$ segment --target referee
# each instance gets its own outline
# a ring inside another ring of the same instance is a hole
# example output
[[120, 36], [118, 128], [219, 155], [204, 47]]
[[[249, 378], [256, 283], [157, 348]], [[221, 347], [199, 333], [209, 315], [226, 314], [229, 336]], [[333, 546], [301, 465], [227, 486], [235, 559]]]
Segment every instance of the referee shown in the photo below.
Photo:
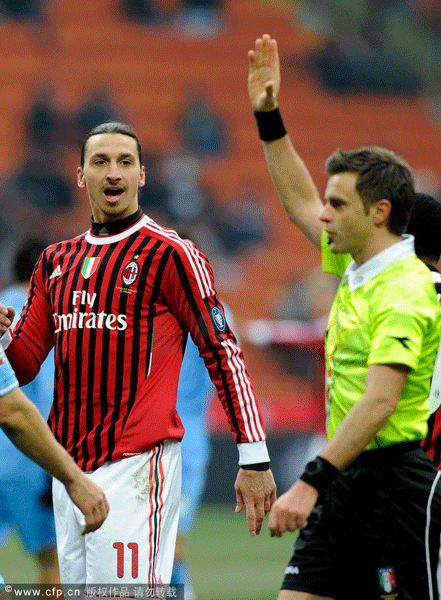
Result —
[[[325, 344], [327, 386], [327, 445], [317, 458], [308, 464], [299, 480], [273, 504], [268, 525], [273, 535], [280, 536], [286, 531], [300, 530], [278, 600], [412, 600], [439, 599], [436, 583], [441, 523], [441, 490], [438, 470], [419, 444], [427, 433], [430, 382], [440, 338], [441, 324], [439, 305], [429, 269], [415, 256], [413, 236], [403, 235], [415, 200], [413, 175], [409, 166], [392, 152], [376, 146], [336, 152], [325, 163], [329, 177], [323, 204], [309, 172], [291, 144], [278, 109], [277, 96], [281, 84], [276, 41], [264, 34], [249, 53], [249, 92], [271, 175], [288, 216], [321, 249], [324, 270], [342, 277], [331, 312]], [[348, 266], [347, 253], [353, 258]]]

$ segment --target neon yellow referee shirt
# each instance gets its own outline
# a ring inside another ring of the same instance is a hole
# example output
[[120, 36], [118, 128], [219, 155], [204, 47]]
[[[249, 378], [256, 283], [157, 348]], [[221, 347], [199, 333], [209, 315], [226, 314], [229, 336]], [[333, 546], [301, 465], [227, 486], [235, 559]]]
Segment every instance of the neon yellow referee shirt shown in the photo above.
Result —
[[322, 237], [322, 261], [324, 271], [339, 275], [342, 279], [331, 310], [325, 344], [326, 371], [327, 435], [330, 440], [349, 410], [364, 395], [367, 370], [370, 364], [403, 364], [411, 369], [403, 388], [397, 409], [365, 449], [377, 448], [400, 442], [424, 439], [427, 433], [427, 421], [429, 414], [428, 398], [433, 367], [441, 336], [441, 315], [430, 271], [414, 254], [414, 236], [403, 236], [402, 240], [381, 252], [358, 268], [349, 255], [336, 255], [330, 250], [325, 232]]

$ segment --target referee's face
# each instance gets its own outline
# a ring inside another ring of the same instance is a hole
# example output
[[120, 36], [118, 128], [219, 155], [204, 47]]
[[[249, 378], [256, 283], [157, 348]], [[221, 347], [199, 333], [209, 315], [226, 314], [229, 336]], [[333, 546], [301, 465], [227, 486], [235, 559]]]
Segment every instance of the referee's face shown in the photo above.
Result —
[[330, 176], [325, 193], [325, 203], [320, 218], [324, 224], [331, 250], [335, 253], [350, 253], [356, 262], [361, 265], [366, 260], [370, 250], [370, 243], [374, 230], [373, 222], [370, 213], [366, 214], [362, 200], [355, 188], [357, 181], [357, 173], [345, 172]]
[[78, 186], [87, 189], [94, 220], [99, 223], [123, 218], [136, 212], [138, 208], [138, 191], [145, 183], [145, 170], [139, 163], [139, 157], [136, 142], [132, 137], [117, 133], [103, 133], [91, 137], [87, 142], [83, 168], [78, 167]]

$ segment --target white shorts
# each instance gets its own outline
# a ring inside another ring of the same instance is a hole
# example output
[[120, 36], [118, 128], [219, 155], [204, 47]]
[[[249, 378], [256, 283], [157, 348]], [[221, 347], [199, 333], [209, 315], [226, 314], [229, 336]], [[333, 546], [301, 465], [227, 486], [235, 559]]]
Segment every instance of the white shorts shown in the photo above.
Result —
[[117, 462], [105, 464], [87, 475], [103, 489], [110, 506], [108, 517], [99, 530], [84, 536], [80, 535], [86, 519], [70, 499], [64, 487], [58, 480], [54, 480], [53, 499], [61, 582], [67, 584], [144, 584], [169, 583], [172, 571], [178, 522], [181, 481], [180, 443], [175, 440], [166, 440], [147, 453], [123, 459]]

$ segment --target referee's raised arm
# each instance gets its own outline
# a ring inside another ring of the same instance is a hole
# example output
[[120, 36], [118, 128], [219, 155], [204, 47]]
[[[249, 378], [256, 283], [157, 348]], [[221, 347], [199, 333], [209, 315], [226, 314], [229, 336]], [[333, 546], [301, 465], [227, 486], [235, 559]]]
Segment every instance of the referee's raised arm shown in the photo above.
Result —
[[270, 174], [288, 218], [301, 230], [316, 247], [320, 248], [323, 225], [320, 221], [319, 216], [323, 208], [319, 193], [306, 166], [294, 148], [286, 131], [279, 109], [277, 99], [280, 87], [280, 65], [276, 40], [271, 38], [267, 33], [255, 40], [255, 49], [248, 52], [249, 65], [248, 86], [250, 100], [257, 122], [260, 137], [263, 143], [265, 156]]

